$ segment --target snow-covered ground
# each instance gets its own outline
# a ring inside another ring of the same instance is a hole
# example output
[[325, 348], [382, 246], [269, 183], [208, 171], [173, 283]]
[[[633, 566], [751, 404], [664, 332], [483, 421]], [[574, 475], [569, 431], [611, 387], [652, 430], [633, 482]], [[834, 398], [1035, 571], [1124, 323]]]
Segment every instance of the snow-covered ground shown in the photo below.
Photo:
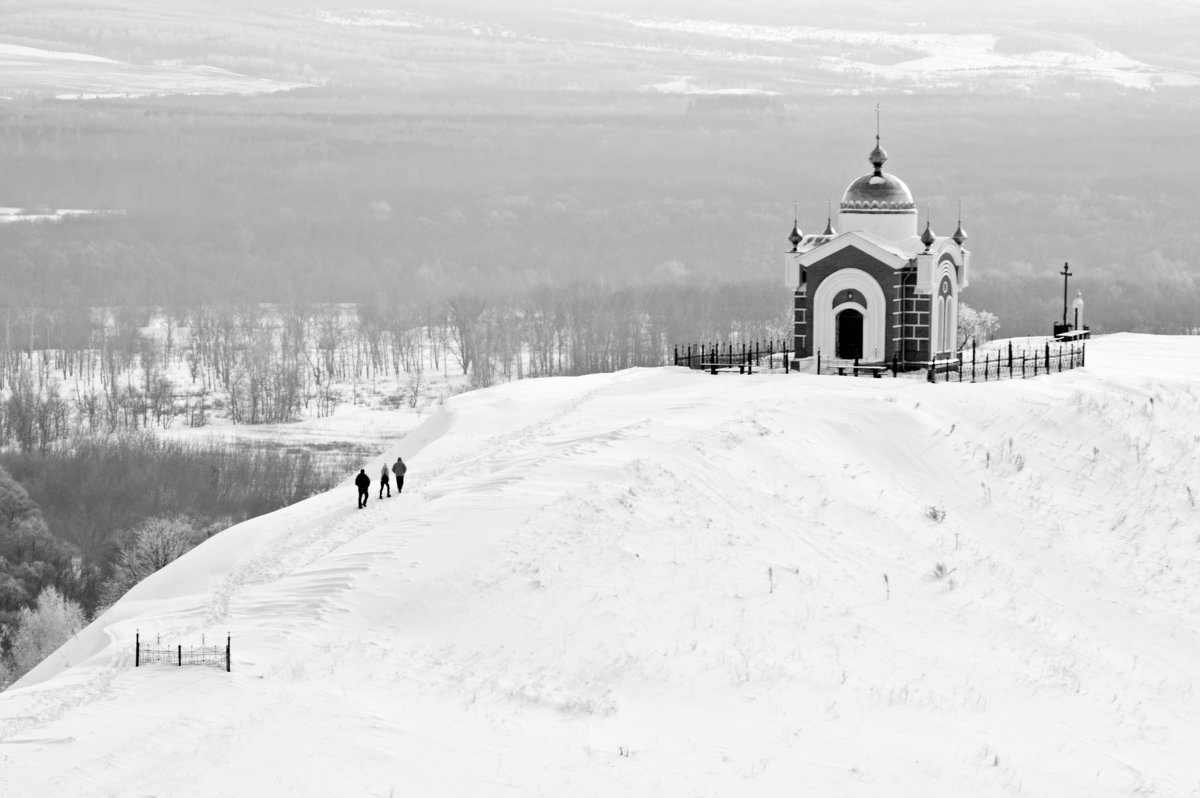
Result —
[[125, 97], [182, 93], [190, 94], [259, 93], [293, 89], [301, 85], [246, 76], [215, 67], [174, 63], [133, 64], [93, 55], [37, 48], [0, 42], [0, 98], [27, 95], [49, 95], [67, 98]]
[[724, 41], [734, 48], [758, 43], [799, 45], [824, 44], [844, 48], [848, 53], [882, 49], [908, 53], [914, 57], [886, 63], [873, 63], [848, 55], [823, 57], [822, 66], [833, 72], [875, 75], [882, 78], [908, 77], [923, 85], [960, 85], [989, 76], [1002, 76], [1030, 81], [1049, 76], [1065, 76], [1109, 82], [1129, 88], [1200, 85], [1200, 76], [1190, 71], [1152, 65], [1094, 45], [1078, 37], [1062, 36], [1063, 44], [1076, 47], [1072, 52], [1050, 48], [1021, 52], [1005, 52], [998, 48], [999, 37], [989, 33], [957, 33], [923, 32], [890, 32], [882, 30], [851, 30], [782, 24], [773, 26], [722, 22], [712, 20], [652, 17], [625, 13], [609, 15], [611, 19], [638, 29], [670, 33], [696, 40]]
[[[358, 511], [350, 485], [221, 533], [149, 579], [0, 698], [0, 795], [326, 796], [335, 795], [607, 796], [611, 795], [1038, 796], [1195, 795], [1200, 790], [1198, 669], [1200, 665], [1200, 463], [1200, 339], [1118, 335], [1091, 341], [1087, 368], [1032, 380], [970, 385], [798, 375], [713, 376], [669, 368], [519, 382], [452, 398], [376, 463], [402, 453], [411, 468], [406, 492]], [[134, 631], [185, 644], [233, 635], [233, 671], [164, 665], [133, 669]]]
[[66, 218], [83, 216], [123, 214], [125, 211], [113, 211], [82, 209], [38, 209], [34, 210], [8, 207], [0, 207], [0, 224], [21, 222], [60, 221]]

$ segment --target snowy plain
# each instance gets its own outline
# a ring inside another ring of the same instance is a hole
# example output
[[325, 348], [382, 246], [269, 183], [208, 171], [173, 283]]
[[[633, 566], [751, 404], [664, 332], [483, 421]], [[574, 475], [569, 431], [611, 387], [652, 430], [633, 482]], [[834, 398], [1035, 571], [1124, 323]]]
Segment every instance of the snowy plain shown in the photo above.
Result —
[[[1059, 796], [1200, 795], [1200, 703], [1193, 687], [1200, 660], [1200, 463], [1200, 338], [1120, 334], [1089, 342], [1087, 368], [1021, 381], [969, 384], [804, 375], [715, 376], [672, 368], [525, 381], [455, 396], [368, 468], [403, 455], [410, 469], [405, 492], [357, 510], [351, 484], [231, 528], [152, 576], [0, 697], [0, 796], [569, 795]], [[201, 667], [133, 666], [134, 634], [187, 644], [232, 635], [232, 673]]]
[[250, 77], [215, 67], [177, 63], [133, 64], [88, 54], [38, 48], [0, 42], [0, 98], [23, 96], [54, 96], [64, 99], [89, 99], [101, 97], [134, 97], [173, 94], [253, 94], [294, 89], [304, 85]]

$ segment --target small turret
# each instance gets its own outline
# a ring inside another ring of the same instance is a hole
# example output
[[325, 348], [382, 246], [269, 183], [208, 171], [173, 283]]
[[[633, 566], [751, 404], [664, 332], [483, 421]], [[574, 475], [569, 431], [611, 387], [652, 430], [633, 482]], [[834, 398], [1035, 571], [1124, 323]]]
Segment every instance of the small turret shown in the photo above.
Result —
[[797, 251], [799, 243], [801, 243], [803, 236], [798, 226], [798, 219], [787, 239], [792, 243], [792, 250], [793, 252]]
[[803, 235], [798, 226], [798, 203], [794, 201], [793, 205], [794, 213], [794, 224], [793, 229], [788, 237], [789, 242], [792, 244], [792, 252], [796, 252], [803, 238]]
[[925, 230], [922, 234], [920, 238], [925, 247], [925, 252], [929, 252], [929, 249], [935, 241], [935, 236], [932, 231], [930, 222], [928, 220], [927, 225]]

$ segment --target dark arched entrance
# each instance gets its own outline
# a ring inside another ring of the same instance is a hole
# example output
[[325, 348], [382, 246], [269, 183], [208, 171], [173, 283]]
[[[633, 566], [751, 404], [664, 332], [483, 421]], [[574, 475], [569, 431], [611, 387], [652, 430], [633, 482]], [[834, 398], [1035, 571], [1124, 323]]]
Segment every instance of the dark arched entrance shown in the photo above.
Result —
[[846, 309], [837, 314], [836, 321], [836, 357], [849, 360], [862, 357], [863, 343], [863, 314], [855, 309]]

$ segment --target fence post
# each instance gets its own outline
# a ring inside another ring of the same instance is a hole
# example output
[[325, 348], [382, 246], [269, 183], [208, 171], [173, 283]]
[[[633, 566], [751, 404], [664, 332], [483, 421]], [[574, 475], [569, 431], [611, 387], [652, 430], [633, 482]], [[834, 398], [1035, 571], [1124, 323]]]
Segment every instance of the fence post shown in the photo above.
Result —
[[971, 382], [974, 383], [976, 380], [976, 343], [974, 337], [972, 339], [972, 378]]
[[963, 354], [961, 350], [957, 351], [958, 369], [958, 382], [961, 383], [962, 381], [962, 374], [964, 365], [963, 358]]
[[788, 351], [784, 348], [782, 355], [783, 366], [785, 373], [790, 373]]
[[1048, 375], [1051, 371], [1050, 358], [1050, 345], [1048, 340], [1045, 345], [1045, 370]]
[[1085, 367], [1086, 359], [1086, 340], [1081, 345], [1080, 367]]
[[136, 648], [135, 653], [135, 668], [140, 666], [140, 631], [135, 631], [135, 644]]
[[859, 360], [859, 356], [855, 356], [853, 363], [853, 374], [856, 378], [858, 376]]
[[816, 374], [820, 376], [821, 370], [821, 351], [817, 349], [816, 362]]
[[181, 644], [177, 644], [177, 658], [178, 666], [181, 667], [182, 665], [182, 648]]
[[898, 354], [894, 352], [892, 360], [892, 366], [893, 376], [895, 379], [898, 375], [899, 365]]
[[230, 673], [231, 665], [231, 636], [227, 636], [226, 655], [226, 671]]
[[1008, 343], [1008, 362], [1009, 378], [1011, 379], [1013, 375], [1013, 354], [1012, 343], [1011, 339]]

